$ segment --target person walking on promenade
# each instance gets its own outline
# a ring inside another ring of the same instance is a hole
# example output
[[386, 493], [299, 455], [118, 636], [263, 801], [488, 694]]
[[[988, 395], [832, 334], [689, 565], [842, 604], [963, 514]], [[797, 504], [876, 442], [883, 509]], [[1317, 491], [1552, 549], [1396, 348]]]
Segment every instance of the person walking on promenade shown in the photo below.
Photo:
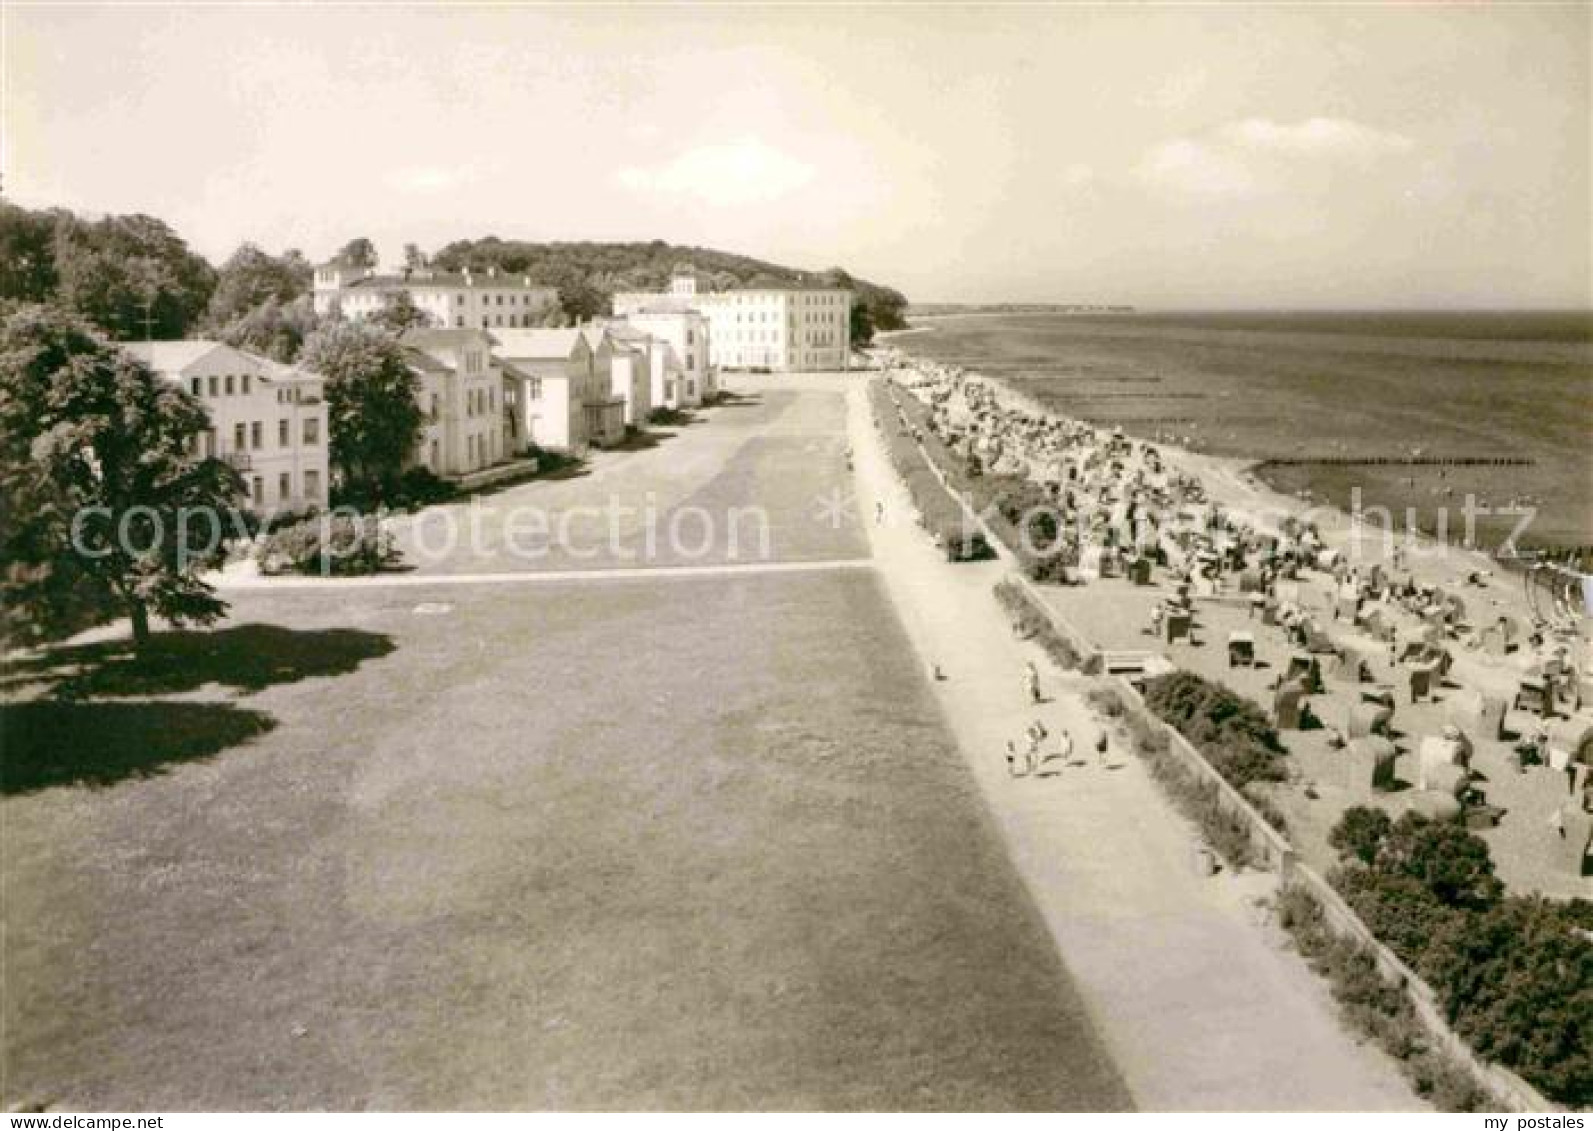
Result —
[[1042, 701], [1042, 697], [1038, 670], [1033, 662], [1029, 661], [1025, 664], [1024, 675], [1024, 685], [1027, 691], [1031, 705], [1039, 705]]
[[1027, 770], [1019, 771], [1017, 753], [1013, 740], [1008, 739], [1006, 743], [1006, 760], [1009, 777], [1026, 776]]

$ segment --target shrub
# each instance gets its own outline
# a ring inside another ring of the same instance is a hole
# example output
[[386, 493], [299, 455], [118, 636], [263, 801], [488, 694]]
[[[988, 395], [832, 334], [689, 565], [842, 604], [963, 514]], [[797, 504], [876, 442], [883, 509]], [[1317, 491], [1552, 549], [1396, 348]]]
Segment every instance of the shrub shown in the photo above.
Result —
[[264, 538], [256, 552], [261, 570], [267, 574], [291, 572], [345, 576], [376, 573], [397, 560], [390, 536], [383, 530], [378, 516], [324, 515], [275, 530]]
[[1352, 867], [1330, 874], [1330, 881], [1373, 933], [1409, 965], [1416, 966], [1430, 940], [1457, 913], [1433, 895], [1419, 880], [1408, 876], [1390, 875], [1363, 868]]
[[1285, 780], [1286, 771], [1278, 756], [1284, 752], [1280, 740], [1260, 707], [1225, 687], [1189, 672], [1180, 671], [1150, 678], [1143, 694], [1148, 709], [1171, 725], [1203, 753], [1227, 782], [1241, 789], [1253, 782]]
[[1340, 820], [1329, 833], [1328, 844], [1343, 856], [1353, 858], [1369, 866], [1374, 860], [1393, 823], [1387, 813], [1380, 809], [1356, 806], [1345, 810]]
[[395, 506], [413, 509], [448, 501], [457, 495], [457, 489], [423, 465], [417, 465], [405, 470], [399, 477], [394, 494]]
[[1456, 914], [1432, 936], [1418, 969], [1440, 999], [1456, 1031], [1481, 1055], [1506, 1065], [1557, 1101], [1578, 1107], [1593, 1102], [1593, 942], [1579, 931], [1569, 906], [1540, 898], [1512, 897], [1485, 912]]
[[[1426, 979], [1456, 1032], [1480, 1054], [1510, 1068], [1557, 1102], [1579, 1105], [1593, 1100], [1593, 944], [1586, 933], [1590, 910], [1585, 901], [1554, 902], [1538, 898], [1504, 898], [1486, 843], [1456, 824], [1434, 822], [1410, 812], [1394, 822], [1380, 821], [1366, 810], [1348, 810], [1330, 835], [1330, 841], [1354, 862], [1330, 875], [1330, 880], [1373, 933]], [[1434, 1089], [1455, 1086], [1440, 1069], [1432, 1070]]]

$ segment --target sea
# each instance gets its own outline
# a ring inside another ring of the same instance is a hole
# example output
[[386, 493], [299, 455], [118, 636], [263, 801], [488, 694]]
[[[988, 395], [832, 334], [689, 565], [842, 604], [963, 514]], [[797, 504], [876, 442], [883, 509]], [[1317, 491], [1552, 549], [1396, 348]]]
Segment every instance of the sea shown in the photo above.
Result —
[[[1593, 311], [1504, 312], [976, 313], [909, 319], [916, 329], [891, 343], [906, 351], [1012, 382], [1064, 414], [1201, 451], [1255, 461], [1259, 475], [1277, 489], [1352, 510], [1386, 506], [1397, 524], [1491, 551], [1505, 545], [1587, 561], [1593, 538]], [[1469, 495], [1473, 519], [1463, 517]]]

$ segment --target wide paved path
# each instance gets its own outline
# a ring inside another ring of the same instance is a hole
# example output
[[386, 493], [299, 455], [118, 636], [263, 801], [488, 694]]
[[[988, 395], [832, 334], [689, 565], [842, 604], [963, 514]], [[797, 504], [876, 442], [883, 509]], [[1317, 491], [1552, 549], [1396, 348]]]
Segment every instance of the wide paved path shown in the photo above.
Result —
[[[888, 589], [926, 666], [938, 664], [946, 679], [933, 685], [937, 699], [1103, 1037], [1139, 1108], [1150, 1110], [1422, 1110], [1388, 1057], [1347, 1037], [1322, 984], [1259, 923], [1260, 877], [1198, 879], [1189, 863], [1195, 832], [1169, 805], [1135, 758], [1113, 749], [1110, 769], [1099, 765], [1086, 740], [1094, 725], [1077, 683], [1065, 688], [1039, 647], [1014, 639], [991, 592], [1006, 564], [949, 565], [916, 524], [909, 499], [889, 467], [861, 385], [849, 389], [849, 431], [858, 456], [859, 499], [866, 514], [883, 500], [887, 521], [870, 525], [870, 541]], [[1055, 737], [1069, 730], [1078, 738], [1077, 764], [1043, 780], [1008, 777], [1004, 748], [1037, 716]], [[1031, 659], [1041, 669], [1050, 701], [1036, 710], [1026, 706], [1020, 673]]]

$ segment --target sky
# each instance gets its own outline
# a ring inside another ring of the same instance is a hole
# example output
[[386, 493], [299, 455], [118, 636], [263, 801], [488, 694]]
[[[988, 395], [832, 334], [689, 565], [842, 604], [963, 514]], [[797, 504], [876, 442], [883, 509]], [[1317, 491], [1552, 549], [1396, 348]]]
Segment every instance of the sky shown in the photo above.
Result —
[[1121, 303], [1150, 308], [1593, 307], [1590, 220], [1590, 6], [1003, 6], [541, 7], [519, 6], [32, 6], [3, 2], [0, 162], [5, 196], [23, 205], [158, 215], [215, 262], [244, 241], [321, 258], [361, 234], [394, 259], [408, 241], [430, 250], [458, 238], [655, 239], [710, 246], [815, 270], [837, 264], [924, 301]]

